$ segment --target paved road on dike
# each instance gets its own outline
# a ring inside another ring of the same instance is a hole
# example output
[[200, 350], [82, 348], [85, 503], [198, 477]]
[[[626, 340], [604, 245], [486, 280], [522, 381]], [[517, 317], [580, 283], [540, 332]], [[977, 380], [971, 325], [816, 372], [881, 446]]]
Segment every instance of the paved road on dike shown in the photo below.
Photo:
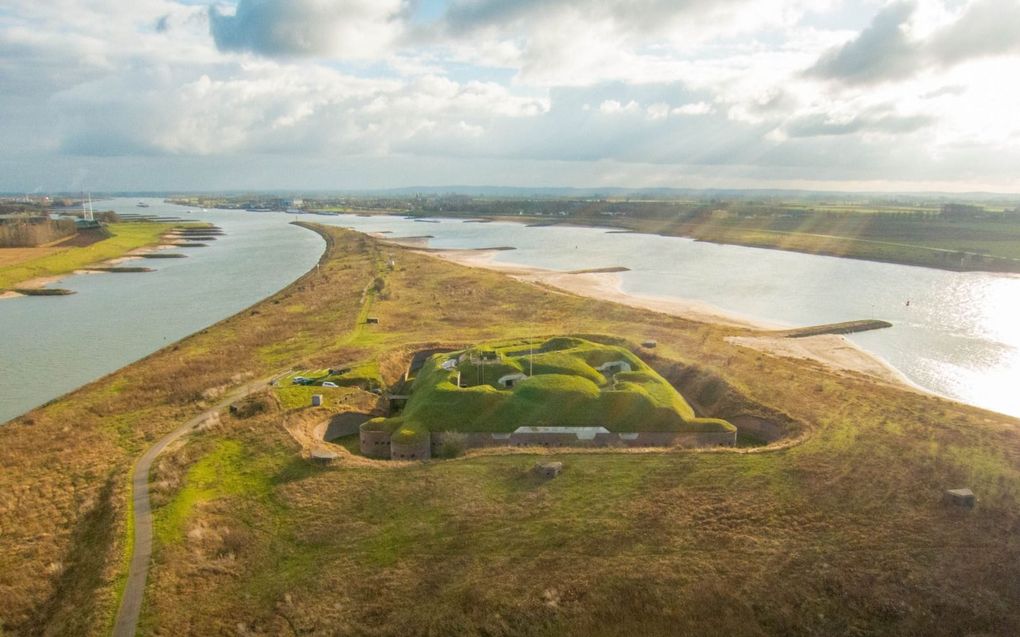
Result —
[[149, 474], [153, 461], [173, 442], [193, 431], [208, 418], [236, 400], [265, 387], [273, 377], [250, 382], [228, 394], [214, 406], [188, 421], [161, 439], [147, 451], [137, 462], [132, 476], [133, 494], [134, 540], [133, 551], [127, 581], [113, 630], [113, 637], [132, 637], [136, 631], [145, 590], [146, 579], [152, 552], [152, 519], [149, 495]]

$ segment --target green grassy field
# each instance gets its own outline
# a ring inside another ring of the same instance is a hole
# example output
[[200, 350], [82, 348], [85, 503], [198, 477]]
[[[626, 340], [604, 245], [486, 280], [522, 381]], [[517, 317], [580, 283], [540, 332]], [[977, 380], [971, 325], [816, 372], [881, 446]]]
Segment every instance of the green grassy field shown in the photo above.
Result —
[[[282, 424], [332, 418], [346, 406], [273, 408], [246, 418], [228, 417], [157, 460], [151, 482], [158, 533], [139, 634], [566, 635], [1007, 635], [1020, 633], [1020, 421], [798, 360], [773, 358], [729, 344], [726, 336], [750, 333], [559, 293], [408, 252], [397, 254], [398, 269], [380, 274], [378, 264], [395, 249], [343, 230], [329, 229], [327, 254], [319, 269], [259, 305], [0, 428], [0, 624], [5, 634], [107, 635], [123, 576], [131, 463], [147, 446], [249, 378], [269, 376], [285, 365], [313, 371], [376, 360], [381, 378], [394, 384], [416, 350], [567, 333], [612, 335], [633, 342], [658, 340], [653, 368], [701, 406], [717, 404], [723, 381], [754, 402], [791, 415], [805, 427], [797, 444], [776, 450], [739, 449], [705, 452], [501, 454], [480, 451], [455, 460], [409, 463], [367, 460], [335, 446], [341, 458], [329, 467], [310, 463]], [[963, 485], [978, 493], [978, 508], [965, 512], [940, 504], [942, 490]], [[560, 478], [537, 480], [529, 469], [550, 456], [565, 463]], [[382, 275], [384, 294], [364, 295]], [[379, 324], [362, 322], [367, 303]]]
[[24, 262], [0, 268], [0, 289], [11, 288], [30, 279], [68, 274], [77, 269], [121, 256], [134, 249], [157, 243], [161, 235], [170, 230], [172, 226], [162, 223], [146, 222], [113, 223], [106, 226], [111, 233], [111, 237], [85, 247], [68, 247], [60, 252]]
[[[323, 383], [329, 382], [341, 387], [358, 387], [369, 391], [382, 389], [386, 384], [381, 374], [378, 362], [373, 361], [355, 363], [336, 368], [306, 369], [289, 374], [279, 380], [273, 391], [284, 407], [290, 409], [304, 407], [310, 404], [312, 394], [321, 394], [328, 402], [334, 387], [323, 387]], [[294, 383], [297, 377], [307, 378], [308, 384]]]

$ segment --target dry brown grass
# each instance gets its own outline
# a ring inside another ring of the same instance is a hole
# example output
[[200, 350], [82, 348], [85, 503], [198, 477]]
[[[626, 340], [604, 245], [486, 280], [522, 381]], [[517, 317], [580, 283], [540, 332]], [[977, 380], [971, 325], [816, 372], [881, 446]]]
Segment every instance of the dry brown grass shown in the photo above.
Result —
[[[889, 471], [887, 459], [855, 457], [837, 462], [818, 456], [825, 445], [808, 444], [779, 454], [559, 454], [567, 469], [555, 482], [537, 481], [528, 474], [535, 456], [490, 456], [427, 464], [345, 464], [329, 470], [308, 468], [297, 480], [277, 479], [271, 497], [225, 497], [208, 503], [193, 516], [186, 541], [162, 547], [159, 571], [150, 589], [146, 628], [156, 634], [231, 632], [239, 627], [256, 634], [284, 634], [292, 623], [304, 634], [487, 634], [491, 635], [686, 634], [1009, 634], [1018, 621], [1011, 601], [1016, 593], [1016, 509], [991, 502], [967, 516], [937, 504], [938, 486], [947, 476], [918, 481], [917, 467]], [[216, 432], [218, 438], [242, 443], [257, 464], [275, 457], [278, 477], [296, 448], [270, 421]], [[209, 528], [246, 538], [224, 562], [222, 542]], [[216, 438], [196, 443], [212, 448]]]
[[58, 247], [32, 247], [28, 248], [0, 248], [0, 267], [13, 265], [49, 255], [60, 251], [64, 248]]
[[[307, 360], [325, 366], [391, 352], [384, 369], [391, 378], [413, 343], [459, 343], [560, 332], [611, 334], [634, 341], [656, 339], [662, 359], [697, 365], [754, 401], [795, 416], [812, 430], [805, 443], [774, 453], [563, 454], [565, 473], [547, 484], [529, 477], [534, 455], [484, 456], [424, 464], [344, 463], [321, 469], [306, 462], [274, 412], [224, 421], [161, 462], [157, 477], [157, 528], [168, 511], [184, 512], [180, 537], [159, 543], [143, 613], [143, 632], [154, 634], [436, 634], [804, 634], [1016, 634], [1020, 623], [1020, 437], [1015, 420], [791, 360], [773, 359], [725, 343], [729, 330], [559, 293], [405, 252], [370, 309], [380, 325], [355, 325], [364, 291], [391, 249], [343, 231], [331, 231], [338, 245], [319, 273], [258, 306], [0, 429], [0, 614], [6, 632], [100, 633], [109, 623], [123, 566], [126, 474], [132, 457], [159, 434], [199, 411], [207, 388], [229, 386], [240, 369], [259, 374]], [[965, 485], [975, 489], [982, 503], [966, 516], [938, 504], [941, 489]], [[195, 496], [195, 479], [215, 470], [223, 483], [182, 506], [182, 492]]]
[[[0, 427], [0, 624], [6, 633], [29, 634], [40, 632], [102, 634], [110, 622], [124, 565], [128, 473], [133, 460], [150, 443], [215, 400], [208, 388], [233, 386], [252, 373], [267, 374], [281, 363], [260, 356], [260, 349], [284, 335], [302, 335], [286, 338], [279, 348], [281, 360], [292, 350], [298, 358], [304, 350], [328, 347], [338, 331], [350, 330], [360, 302], [345, 291], [361, 288], [374, 272], [374, 262], [363, 252], [340, 263], [330, 262], [259, 306], [236, 316]], [[81, 597], [81, 604], [72, 607], [86, 631], [71, 630], [62, 615], [53, 616], [48, 609]], [[284, 303], [302, 303], [309, 311], [296, 315], [268, 311]], [[107, 522], [85, 535], [78, 532], [84, 520], [100, 515]], [[346, 234], [343, 241], [355, 243], [360, 239]], [[94, 574], [92, 580], [81, 576], [80, 570]]]

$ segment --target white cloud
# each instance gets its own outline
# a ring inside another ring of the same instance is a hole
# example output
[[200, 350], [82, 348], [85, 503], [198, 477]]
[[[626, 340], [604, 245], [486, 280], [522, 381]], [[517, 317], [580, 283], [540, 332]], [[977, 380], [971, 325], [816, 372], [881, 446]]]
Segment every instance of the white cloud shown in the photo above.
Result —
[[549, 106], [542, 100], [514, 96], [498, 84], [482, 82], [458, 83], [440, 76], [426, 76], [410, 81], [395, 79], [365, 79], [323, 68], [251, 61], [212, 67], [194, 80], [183, 79], [180, 68], [154, 74], [141, 69], [77, 86], [54, 97], [62, 117], [62, 145], [68, 152], [87, 154], [158, 153], [205, 155], [242, 152], [334, 154], [341, 153], [384, 153], [393, 146], [422, 136], [442, 141], [443, 135], [478, 137], [490, 124], [508, 118], [529, 118], [543, 113]]
[[850, 84], [871, 84], [912, 77], [934, 67], [945, 68], [974, 59], [1020, 53], [1020, 40], [1017, 36], [1017, 27], [1020, 23], [1020, 0], [972, 0], [953, 13], [941, 2], [919, 2], [915, 0], [897, 0], [884, 8], [866, 29], [841, 46], [828, 51], [808, 70], [809, 74]]
[[607, 114], [633, 113], [640, 109], [640, 105], [636, 101], [632, 100], [624, 104], [616, 100], [605, 100], [600, 105], [599, 109], [602, 113]]
[[670, 112], [670, 108], [669, 105], [663, 102], [657, 102], [646, 107], [646, 112], [649, 119], [656, 120], [662, 119], [668, 116]]
[[686, 104], [674, 108], [669, 112], [675, 115], [704, 115], [714, 112], [711, 104], [702, 101]]
[[170, 0], [54, 0], [45, 3], [13, 0], [0, 19], [0, 138], [30, 154], [114, 163], [116, 157], [179, 158], [254, 157], [338, 163], [352, 156], [429, 164], [440, 160], [469, 166], [502, 161], [525, 175], [525, 164], [588, 166], [603, 178], [652, 174], [620, 168], [627, 165], [658, 166], [656, 175], [715, 174], [734, 179], [821, 180], [863, 183], [872, 179], [901, 179], [915, 183], [983, 174], [982, 183], [1017, 181], [1012, 162], [1020, 152], [1020, 87], [1011, 81], [1020, 51], [1009, 27], [1020, 18], [1018, 0], [920, 0], [907, 4], [857, 4], [872, 13], [852, 25], [841, 21], [836, 1], [764, 0], [669, 1], [537, 0], [455, 2], [449, 13], [427, 26], [409, 21], [410, 0], [294, 0], [241, 0], [234, 11], [226, 5], [214, 10]]
[[232, 12], [213, 6], [209, 11], [211, 31], [218, 47], [226, 51], [247, 51], [268, 56], [341, 56], [349, 58], [372, 58], [389, 51], [404, 29], [403, 17], [408, 7], [405, 0], [335, 0], [331, 2], [320, 0], [240, 0]]

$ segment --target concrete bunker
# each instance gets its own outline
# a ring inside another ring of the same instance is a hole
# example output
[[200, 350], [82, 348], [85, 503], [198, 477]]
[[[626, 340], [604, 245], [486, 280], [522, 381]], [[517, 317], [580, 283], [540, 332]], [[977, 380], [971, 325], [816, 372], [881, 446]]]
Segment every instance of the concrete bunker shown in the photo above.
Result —
[[[520, 381], [529, 377], [523, 373], [514, 373], [501, 376], [497, 381], [498, 385], [505, 389], [511, 389]], [[460, 385], [458, 377], [458, 385]]]
[[628, 372], [632, 371], [632, 366], [627, 360], [617, 360], [613, 361], [607, 362], [595, 368], [597, 371], [609, 376], [619, 373]]
[[[431, 443], [429, 434], [425, 433], [405, 442], [391, 439], [390, 444], [390, 459], [397, 460], [426, 460], [431, 458]], [[396, 433], [393, 438], [400, 437]]]

